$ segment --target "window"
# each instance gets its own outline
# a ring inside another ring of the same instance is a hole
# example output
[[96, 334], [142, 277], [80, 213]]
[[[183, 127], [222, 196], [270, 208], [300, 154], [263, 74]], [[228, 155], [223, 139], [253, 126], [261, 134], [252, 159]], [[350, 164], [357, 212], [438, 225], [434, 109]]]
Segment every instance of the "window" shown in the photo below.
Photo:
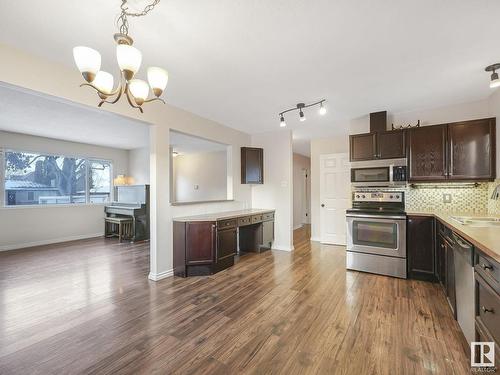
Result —
[[111, 174], [112, 164], [108, 161], [104, 161], [58, 155], [49, 155], [27, 152], [5, 151], [4, 178], [5, 206], [28, 205], [71, 204], [94, 203], [102, 203], [111, 200]]

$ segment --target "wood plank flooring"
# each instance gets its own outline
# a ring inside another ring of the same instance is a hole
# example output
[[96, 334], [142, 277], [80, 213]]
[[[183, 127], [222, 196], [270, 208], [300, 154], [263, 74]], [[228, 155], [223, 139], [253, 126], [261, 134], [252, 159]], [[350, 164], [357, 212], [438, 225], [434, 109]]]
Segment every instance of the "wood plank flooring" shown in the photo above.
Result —
[[147, 280], [149, 264], [148, 244], [119, 244], [114, 240], [95, 239], [29, 249], [0, 253], [0, 374], [367, 374], [469, 374], [469, 357], [462, 349], [459, 329], [438, 287], [430, 283], [345, 271], [345, 248], [310, 244], [307, 228], [295, 231], [295, 252], [271, 251], [243, 256], [234, 267], [211, 277], [169, 278], [156, 283]]

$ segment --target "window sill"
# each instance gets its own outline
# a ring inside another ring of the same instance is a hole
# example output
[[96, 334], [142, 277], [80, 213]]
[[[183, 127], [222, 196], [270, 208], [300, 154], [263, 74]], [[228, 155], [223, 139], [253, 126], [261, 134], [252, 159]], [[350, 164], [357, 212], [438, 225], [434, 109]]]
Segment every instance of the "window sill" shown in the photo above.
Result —
[[101, 206], [103, 207], [109, 203], [76, 203], [74, 204], [57, 204], [35, 205], [20, 205], [6, 206], [2, 206], [1, 205], [0, 210], [11, 210], [28, 209], [32, 209], [55, 208], [61, 208], [78, 207], [82, 207]]

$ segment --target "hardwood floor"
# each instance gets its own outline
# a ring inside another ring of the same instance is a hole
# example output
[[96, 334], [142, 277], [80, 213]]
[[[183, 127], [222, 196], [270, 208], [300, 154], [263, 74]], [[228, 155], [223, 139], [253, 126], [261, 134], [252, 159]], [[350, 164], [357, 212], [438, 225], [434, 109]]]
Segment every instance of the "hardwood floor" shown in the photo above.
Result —
[[114, 240], [95, 239], [9, 252], [0, 253], [0, 374], [139, 374], [432, 374], [460, 374], [469, 372], [469, 358], [460, 345], [460, 333], [443, 296], [434, 284], [345, 271], [345, 248], [333, 246], [310, 245], [307, 228], [295, 232], [295, 252], [272, 251], [244, 256], [234, 267], [211, 277], [171, 278], [155, 283], [147, 280], [148, 266], [148, 244], [119, 244]]

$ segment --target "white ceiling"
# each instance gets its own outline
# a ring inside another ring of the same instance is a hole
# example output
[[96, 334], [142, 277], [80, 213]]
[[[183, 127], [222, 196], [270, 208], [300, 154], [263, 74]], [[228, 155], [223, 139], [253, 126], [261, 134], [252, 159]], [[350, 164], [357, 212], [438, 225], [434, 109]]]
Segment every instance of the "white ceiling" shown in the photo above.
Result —
[[[374, 0], [163, 0], [146, 18], [130, 19], [130, 33], [144, 57], [144, 64], [165, 66], [171, 74], [165, 98], [172, 104], [246, 132], [255, 133], [279, 129], [277, 113], [302, 101], [328, 100], [328, 115], [320, 117], [310, 110], [305, 113], [309, 120], [300, 124], [294, 115], [286, 117], [289, 128], [293, 129], [297, 144], [305, 144], [307, 139], [347, 132], [346, 121], [377, 110], [396, 112], [427, 108], [482, 99], [489, 95], [488, 76], [483, 70], [486, 65], [500, 60], [498, 25], [500, 0], [421, 0], [417, 1]], [[0, 2], [0, 41], [72, 66], [72, 46], [85, 45], [98, 49], [103, 56], [103, 69], [116, 72], [113, 36], [120, 0], [47, 1], [35, 6], [33, 1], [19, 0]], [[149, 1], [136, 0], [139, 8]], [[138, 76], [144, 77], [144, 68]]]
[[30, 90], [15, 88], [9, 85], [0, 84], [0, 130], [15, 132], [70, 141], [124, 149], [131, 149], [149, 146], [149, 130], [147, 124], [124, 117], [105, 111], [80, 105], [66, 100], [36, 93]]
[[228, 145], [207, 140], [202, 138], [189, 135], [171, 130], [169, 138], [170, 142], [170, 146], [172, 147], [173, 151], [177, 152], [181, 155], [191, 154], [205, 152], [226, 151]]

